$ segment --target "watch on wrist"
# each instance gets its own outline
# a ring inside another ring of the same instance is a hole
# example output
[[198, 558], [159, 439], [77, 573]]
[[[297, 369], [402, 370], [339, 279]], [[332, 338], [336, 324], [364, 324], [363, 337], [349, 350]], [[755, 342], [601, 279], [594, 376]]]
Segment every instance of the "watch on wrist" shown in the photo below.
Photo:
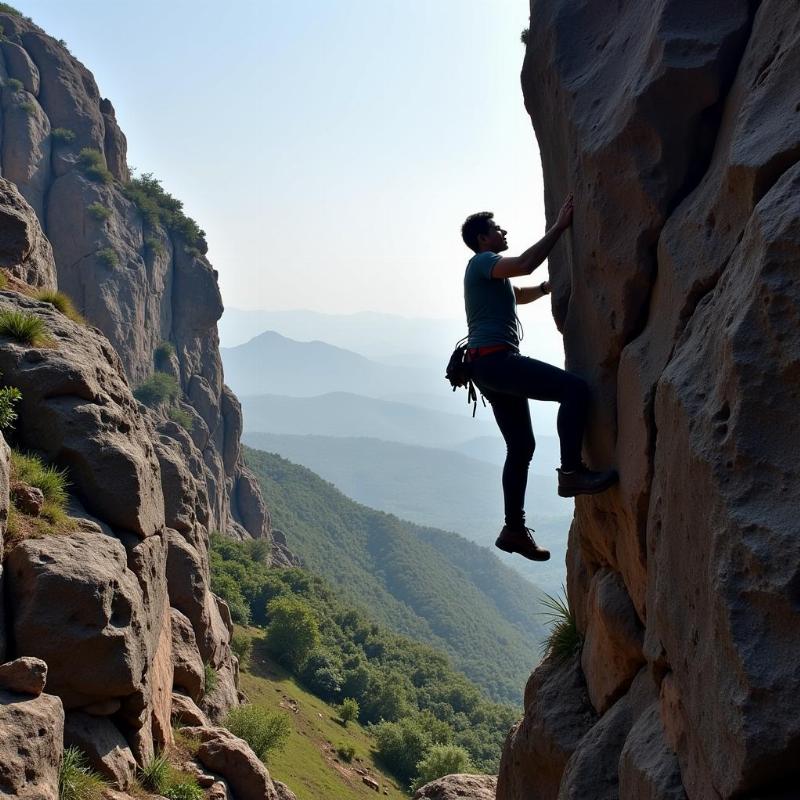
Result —
[[541, 283], [539, 288], [540, 288], [541, 293], [546, 295], [550, 293], [547, 287], [547, 282], [545, 281]]

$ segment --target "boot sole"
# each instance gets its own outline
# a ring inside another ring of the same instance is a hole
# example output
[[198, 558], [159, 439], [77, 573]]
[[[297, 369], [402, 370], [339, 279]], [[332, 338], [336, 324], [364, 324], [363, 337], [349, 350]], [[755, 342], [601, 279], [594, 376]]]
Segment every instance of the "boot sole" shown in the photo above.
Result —
[[499, 540], [495, 542], [495, 546], [502, 551], [512, 554], [517, 553], [528, 560], [542, 562], [550, 559], [550, 553], [548, 552], [540, 557], [534, 557], [527, 555], [521, 551], [516, 549], [513, 547], [504, 543], [500, 543]]
[[601, 484], [596, 487], [583, 489], [579, 488], [564, 488], [559, 486], [557, 492], [560, 497], [567, 498], [583, 495], [590, 495], [602, 493], [617, 483], [619, 479], [615, 478], [605, 484]]

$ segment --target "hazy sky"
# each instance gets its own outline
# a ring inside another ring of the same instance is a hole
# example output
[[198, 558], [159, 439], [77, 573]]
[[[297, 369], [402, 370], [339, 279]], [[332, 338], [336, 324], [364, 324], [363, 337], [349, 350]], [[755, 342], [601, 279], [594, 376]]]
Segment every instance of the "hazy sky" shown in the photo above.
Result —
[[[207, 231], [211, 259], [218, 270], [225, 304], [242, 308], [306, 308], [336, 313], [371, 310], [414, 316], [456, 317], [463, 316], [462, 276], [468, 253], [458, 233], [466, 214], [489, 208], [509, 231], [510, 255], [522, 250], [543, 233], [544, 221], [539, 156], [518, 83], [524, 49], [519, 34], [528, 24], [528, 0], [235, 0], [224, 4], [192, 0], [22, 0], [16, 5], [56, 38], [61, 38], [94, 73], [102, 94], [112, 100], [129, 145], [129, 162], [141, 172], [153, 172]], [[521, 313], [528, 335], [526, 351], [555, 361], [561, 348], [545, 300]], [[528, 283], [546, 278], [545, 266]]]

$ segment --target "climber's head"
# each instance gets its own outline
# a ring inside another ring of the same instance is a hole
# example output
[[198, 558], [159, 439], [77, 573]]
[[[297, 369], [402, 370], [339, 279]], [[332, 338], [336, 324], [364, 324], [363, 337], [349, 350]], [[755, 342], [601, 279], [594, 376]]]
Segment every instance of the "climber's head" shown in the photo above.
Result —
[[506, 238], [507, 231], [503, 229], [494, 221], [492, 212], [479, 212], [469, 216], [464, 223], [461, 230], [463, 240], [468, 247], [476, 253], [489, 251], [499, 253], [508, 249]]

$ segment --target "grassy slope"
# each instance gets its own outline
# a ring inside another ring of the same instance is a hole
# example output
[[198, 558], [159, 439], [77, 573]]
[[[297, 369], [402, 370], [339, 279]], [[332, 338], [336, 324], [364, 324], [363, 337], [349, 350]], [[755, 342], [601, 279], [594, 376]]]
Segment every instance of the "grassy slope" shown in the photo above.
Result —
[[419, 527], [353, 502], [310, 471], [271, 454], [246, 449], [247, 461], [257, 475], [275, 527], [286, 532], [290, 548], [299, 555], [309, 569], [324, 576], [341, 592], [344, 599], [367, 610], [374, 619], [393, 630], [436, 646], [451, 655], [454, 665], [497, 700], [519, 704], [523, 685], [538, 657], [543, 634], [542, 619], [536, 615], [538, 599], [536, 588], [499, 562], [492, 554], [458, 536]]
[[[241, 674], [241, 687], [251, 703], [273, 710], [283, 709], [289, 716], [293, 726], [286, 748], [270, 757], [268, 765], [272, 777], [287, 784], [300, 800], [358, 800], [376, 797], [376, 793], [364, 784], [356, 769], [361, 768], [380, 784], [380, 796], [398, 800], [409, 796], [399, 789], [397, 782], [382, 771], [372, 755], [372, 739], [361, 725], [354, 721], [343, 727], [334, 721], [336, 710], [300, 687], [288, 673], [278, 665], [256, 644], [250, 668]], [[352, 764], [347, 764], [336, 757], [335, 749], [342, 745], [355, 747], [356, 754]]]

